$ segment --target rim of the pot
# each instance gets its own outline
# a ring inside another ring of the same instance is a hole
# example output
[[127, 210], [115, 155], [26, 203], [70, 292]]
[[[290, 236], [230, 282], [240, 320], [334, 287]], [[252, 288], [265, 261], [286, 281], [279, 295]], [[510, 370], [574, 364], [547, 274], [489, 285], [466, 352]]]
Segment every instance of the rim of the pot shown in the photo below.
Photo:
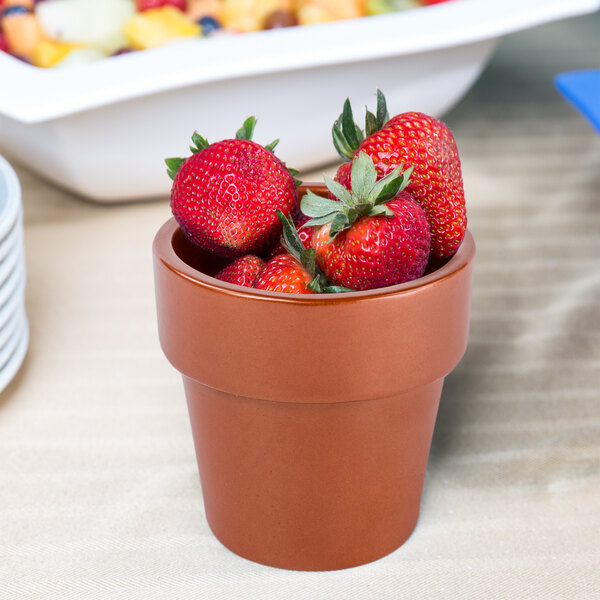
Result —
[[[274, 302], [298, 304], [313, 304], [337, 302], [351, 302], [363, 298], [378, 298], [400, 294], [433, 285], [466, 267], [475, 255], [475, 243], [472, 235], [468, 229], [458, 250], [446, 263], [420, 278], [404, 283], [369, 290], [326, 294], [297, 294], [265, 291], [224, 282], [202, 272], [186, 263], [177, 253], [173, 246], [173, 238], [180, 228], [173, 216], [157, 232], [153, 246], [155, 255], [173, 272], [206, 290], [244, 298]], [[321, 184], [304, 183], [300, 189], [318, 189], [321, 193], [325, 187]]]

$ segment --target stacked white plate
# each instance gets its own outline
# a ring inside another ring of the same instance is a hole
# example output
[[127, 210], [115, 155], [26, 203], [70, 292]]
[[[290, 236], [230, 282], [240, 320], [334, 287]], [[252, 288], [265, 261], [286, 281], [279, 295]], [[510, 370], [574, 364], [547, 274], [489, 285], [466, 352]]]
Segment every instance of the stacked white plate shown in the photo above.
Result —
[[0, 155], [0, 392], [6, 387], [17, 373], [24, 359], [29, 341], [29, 328], [25, 310], [25, 293], [26, 277], [21, 190], [17, 176], [8, 162]]

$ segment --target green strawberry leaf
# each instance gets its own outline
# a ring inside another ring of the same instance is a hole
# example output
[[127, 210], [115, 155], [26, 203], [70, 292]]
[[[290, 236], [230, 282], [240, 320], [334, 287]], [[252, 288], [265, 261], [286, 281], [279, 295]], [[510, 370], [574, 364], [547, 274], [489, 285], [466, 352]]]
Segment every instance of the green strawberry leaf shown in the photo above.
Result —
[[311, 227], [321, 226], [332, 222], [337, 213], [336, 212], [332, 212], [325, 215], [318, 217], [312, 218], [301, 226], [300, 229], [304, 228]]
[[300, 261], [303, 252], [305, 248], [299, 237], [291, 216], [287, 216], [279, 209], [277, 209], [276, 213], [283, 226], [283, 233], [281, 241], [284, 248], [295, 258]]
[[373, 187], [372, 193], [375, 198], [375, 203], [380, 204], [389, 200], [396, 196], [400, 192], [400, 188], [404, 185], [404, 174], [401, 173], [402, 165], [399, 165], [377, 182]]
[[339, 232], [349, 227], [351, 224], [348, 218], [348, 216], [343, 213], [337, 213], [332, 222], [329, 233], [331, 239], [335, 237]]
[[278, 139], [276, 139], [269, 144], [265, 146], [265, 150], [266, 149], [273, 153], [276, 146], [279, 144], [280, 140]]
[[337, 286], [329, 285], [322, 288], [322, 291], [326, 293], [338, 293], [351, 292], [356, 291], [356, 290], [349, 288], [348, 288], [341, 286]]
[[379, 131], [380, 127], [378, 125], [377, 117], [366, 108], [365, 119], [365, 132], [366, 136], [370, 136], [378, 131]]
[[331, 212], [321, 216], [315, 217], [310, 219], [302, 225], [299, 229], [317, 227], [330, 223], [338, 213], [336, 212]]
[[164, 160], [167, 167], [167, 172], [170, 177], [173, 181], [175, 177], [181, 166], [186, 159], [182, 158], [168, 158]]
[[389, 115], [386, 100], [384, 95], [381, 90], [377, 89], [377, 120], [378, 130], [382, 129], [389, 120]]
[[413, 166], [401, 173], [403, 165], [399, 165], [390, 173], [376, 183], [373, 189], [373, 192], [376, 198], [375, 204], [381, 204], [386, 202], [397, 196], [402, 191], [406, 188], [410, 181], [410, 177], [413, 170]]
[[316, 263], [315, 259], [316, 253], [314, 248], [304, 248], [301, 253], [300, 257], [300, 261], [303, 266], [309, 274], [314, 278], [317, 273]]
[[306, 287], [316, 293], [322, 293], [323, 289], [321, 284], [321, 280], [322, 282], [321, 276], [317, 275], [313, 279]]
[[374, 186], [377, 180], [377, 172], [372, 159], [365, 152], [361, 152], [353, 161], [351, 171], [351, 178], [353, 195], [362, 198], [367, 198]]
[[350, 191], [346, 187], [327, 176], [324, 176], [324, 181], [328, 189], [332, 194], [346, 205], [348, 206], [352, 206], [352, 196]]
[[307, 287], [317, 293], [321, 293], [324, 286], [328, 286], [329, 283], [324, 275], [318, 268], [316, 264], [316, 252], [314, 248], [305, 248], [299, 237], [291, 217], [285, 215], [279, 208], [276, 213], [283, 226], [282, 244], [289, 254], [298, 260], [313, 279]]
[[389, 207], [384, 204], [373, 206], [369, 213], [370, 216], [376, 216], [380, 215], [392, 217], [396, 215]]
[[190, 148], [190, 151], [194, 154], [208, 147], [209, 143], [206, 138], [199, 135], [197, 131], [195, 131], [192, 136], [192, 140], [193, 144]]
[[349, 99], [346, 99], [343, 107], [343, 111], [341, 116], [342, 132], [349, 145], [356, 150], [364, 138], [364, 135], [361, 129], [356, 125]]
[[256, 118], [252, 116], [247, 118], [244, 122], [242, 126], [236, 133], [236, 139], [245, 140], [251, 140], [253, 135], [256, 124]]
[[338, 212], [343, 205], [339, 202], [328, 199], [317, 195], [309, 190], [302, 199], [300, 206], [301, 210], [306, 216], [313, 217], [321, 217], [334, 212]]
[[344, 136], [342, 132], [341, 117], [335, 121], [332, 130], [332, 134], [334, 146], [340, 157], [346, 161], [351, 160], [354, 155], [355, 149], [353, 149]]

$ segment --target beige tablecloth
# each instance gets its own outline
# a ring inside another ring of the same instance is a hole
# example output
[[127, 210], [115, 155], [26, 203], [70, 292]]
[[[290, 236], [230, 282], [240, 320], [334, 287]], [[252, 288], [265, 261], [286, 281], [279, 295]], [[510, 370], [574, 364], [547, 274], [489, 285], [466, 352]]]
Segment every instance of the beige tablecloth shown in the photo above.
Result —
[[370, 565], [332, 573], [298, 573], [261, 566], [233, 555], [212, 536], [205, 519], [181, 379], [162, 355], [156, 333], [150, 247], [155, 231], [169, 216], [167, 202], [108, 207], [87, 203], [60, 191], [18, 168], [24, 195], [28, 279], [27, 306], [32, 338], [24, 367], [0, 398], [0, 599], [185, 599], [386, 600], [423, 598], [541, 600], [600, 599], [600, 137], [554, 89], [552, 76], [567, 69], [600, 66], [600, 19], [594, 15], [506, 37], [486, 72], [459, 106], [446, 116], [462, 151], [471, 229], [478, 244], [470, 345], [461, 365], [447, 378], [432, 447], [419, 524], [409, 541], [394, 553]]

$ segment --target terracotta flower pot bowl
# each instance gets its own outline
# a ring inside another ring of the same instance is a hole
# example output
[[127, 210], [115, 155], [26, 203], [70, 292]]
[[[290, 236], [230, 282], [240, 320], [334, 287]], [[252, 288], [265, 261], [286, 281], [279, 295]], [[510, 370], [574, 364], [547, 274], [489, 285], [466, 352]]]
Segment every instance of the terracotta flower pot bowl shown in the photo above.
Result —
[[[153, 245], [159, 337], [166, 356], [183, 376], [208, 522], [216, 537], [233, 552], [259, 563], [296, 570], [332, 570], [364, 564], [394, 551], [411, 535], [417, 521], [426, 466], [444, 377], [458, 364], [467, 345], [475, 245], [469, 232], [455, 257], [432, 267], [425, 276], [412, 282], [376, 290], [340, 294], [302, 295], [270, 293], [226, 284], [211, 277], [226, 263], [188, 243], [174, 220], [169, 220], [158, 232]], [[310, 186], [318, 194], [322, 186]]]

